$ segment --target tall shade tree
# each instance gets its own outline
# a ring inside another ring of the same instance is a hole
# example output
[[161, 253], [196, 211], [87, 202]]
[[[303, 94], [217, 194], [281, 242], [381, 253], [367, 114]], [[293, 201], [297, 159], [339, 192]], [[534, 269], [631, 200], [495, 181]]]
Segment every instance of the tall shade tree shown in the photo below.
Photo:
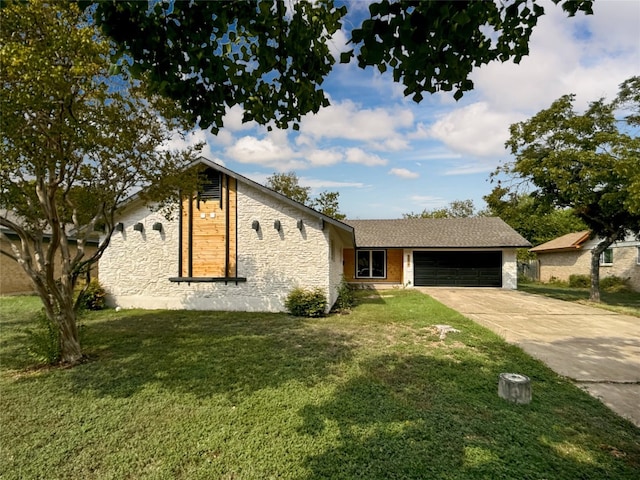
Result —
[[483, 197], [487, 205], [486, 214], [499, 217], [535, 246], [569, 233], [586, 230], [587, 226], [577, 217], [572, 209], [555, 207], [547, 202], [540, 202], [533, 196], [529, 194], [512, 192], [503, 186], [496, 186], [491, 193]]
[[629, 234], [640, 234], [640, 213], [632, 208], [635, 191], [633, 185], [640, 168], [640, 139], [637, 135], [637, 129], [622, 129], [625, 123], [618, 122], [614, 115], [619, 98], [609, 103], [602, 99], [592, 102], [583, 114], [576, 113], [573, 106], [574, 95], [566, 95], [528, 120], [510, 126], [510, 138], [506, 144], [516, 160], [503, 166], [500, 170], [533, 186], [535, 196], [540, 200], [559, 207], [570, 207], [592, 232], [593, 237], [601, 239], [592, 251], [591, 266], [591, 286], [590, 299], [596, 302], [600, 300], [599, 281], [600, 255], [613, 243]]
[[[245, 108], [244, 119], [285, 128], [292, 123], [295, 129], [301, 116], [327, 105], [328, 99], [321, 87], [336, 61], [331, 50], [337, 45], [332, 36], [342, 28], [350, 34], [350, 46], [340, 54], [342, 63], [354, 58], [361, 68], [374, 67], [383, 73], [389, 69], [394, 81], [404, 84], [404, 94], [419, 103], [426, 92], [453, 91], [457, 100], [474, 85], [469, 76], [474, 68], [495, 61], [519, 61], [527, 55], [530, 36], [545, 9], [541, 0], [488, 1], [484, 0], [457, 1], [451, 0], [375, 1], [370, 4], [368, 14], [360, 15], [361, 23], [355, 26], [343, 18], [358, 2], [341, 2], [337, 8], [333, 0], [303, 1], [280, 0], [192, 1], [103, 0], [99, 2], [94, 18], [106, 34], [118, 42], [120, 54], [133, 61], [133, 71], [149, 71], [151, 90], [179, 101], [191, 120], [214, 131], [221, 127], [225, 109], [238, 104]], [[571, 16], [579, 12], [591, 14], [593, 0], [551, 0]], [[93, 4], [92, 0], [80, 0], [82, 7]]]
[[[110, 44], [102, 38], [85, 14], [74, 3], [33, 0], [28, 2], [5, 2], [0, 11], [0, 81], [2, 85], [0, 100], [0, 225], [14, 232], [20, 240], [12, 243], [12, 254], [28, 275], [42, 301], [48, 319], [59, 334], [60, 361], [66, 364], [76, 364], [82, 357], [76, 321], [78, 309], [74, 288], [81, 274], [100, 258], [114, 230], [114, 216], [120, 202], [133, 192], [151, 185], [144, 193], [150, 201], [172, 192], [170, 178], [193, 159], [193, 150], [175, 151], [162, 147], [181, 125], [173, 119], [177, 111], [163, 99], [145, 99], [143, 85], [122, 76], [109, 78]], [[102, 240], [94, 254], [88, 254], [86, 244], [98, 229], [103, 230]], [[62, 265], [58, 273], [54, 266], [59, 261]], [[75, 239], [78, 248], [71, 248]]]

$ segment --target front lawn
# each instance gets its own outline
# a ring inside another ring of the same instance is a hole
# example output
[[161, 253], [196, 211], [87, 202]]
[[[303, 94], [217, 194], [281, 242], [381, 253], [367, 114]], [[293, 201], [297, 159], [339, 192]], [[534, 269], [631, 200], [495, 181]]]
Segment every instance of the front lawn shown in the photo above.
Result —
[[[39, 307], [34, 297], [0, 298], [0, 478], [93, 479], [513, 479], [637, 479], [640, 468], [640, 430], [611, 412], [606, 407], [496, 335], [416, 291], [395, 290], [378, 293], [364, 292], [352, 314], [310, 320], [275, 314], [162, 311], [106, 311], [89, 314], [81, 323], [87, 362], [71, 369], [34, 369], [24, 347], [24, 330]], [[522, 373], [532, 377], [533, 403], [516, 406], [497, 397], [498, 375], [503, 372]], [[448, 324], [460, 330], [440, 340], [433, 324]]]
[[640, 317], [640, 293], [636, 292], [611, 292], [601, 291], [601, 303], [594, 303], [589, 301], [589, 288], [575, 288], [564, 285], [551, 283], [518, 283], [518, 289], [527, 292], [546, 296], [566, 301], [581, 303], [621, 313]]

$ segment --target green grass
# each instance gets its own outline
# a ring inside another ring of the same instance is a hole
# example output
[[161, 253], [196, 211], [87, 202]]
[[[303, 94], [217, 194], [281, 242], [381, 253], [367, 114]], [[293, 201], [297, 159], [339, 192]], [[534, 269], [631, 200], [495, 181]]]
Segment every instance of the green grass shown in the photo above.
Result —
[[640, 317], [640, 293], [636, 292], [611, 292], [601, 291], [601, 303], [594, 303], [589, 301], [589, 288], [575, 288], [564, 285], [537, 283], [518, 283], [518, 289], [530, 293], [542, 295], [566, 301], [570, 301], [589, 305], [628, 315], [631, 315]]
[[[30, 315], [39, 308], [36, 298], [0, 298], [0, 478], [183, 479], [513, 479], [636, 479], [640, 470], [640, 430], [611, 412], [602, 404], [494, 334], [418, 292], [395, 290], [374, 294], [366, 291], [351, 314], [311, 320], [275, 314], [162, 311], [108, 311], [89, 313], [82, 321], [83, 342], [89, 361], [71, 369], [33, 368], [24, 346], [23, 330], [30, 325]], [[532, 377], [533, 403], [516, 406], [497, 397], [498, 375], [503, 372], [523, 373]], [[432, 325], [446, 323], [461, 330], [440, 341]]]

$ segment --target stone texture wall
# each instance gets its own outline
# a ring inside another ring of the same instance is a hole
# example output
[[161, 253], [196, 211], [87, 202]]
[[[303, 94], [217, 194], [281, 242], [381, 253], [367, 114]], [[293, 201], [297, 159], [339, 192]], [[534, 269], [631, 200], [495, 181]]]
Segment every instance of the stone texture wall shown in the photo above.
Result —
[[[283, 311], [287, 294], [295, 287], [320, 287], [326, 290], [330, 303], [335, 299], [335, 287], [340, 279], [342, 245], [339, 238], [334, 239], [329, 224], [324, 227], [318, 218], [285, 203], [247, 184], [238, 182], [238, 277], [246, 277], [247, 282], [209, 283], [170, 283], [169, 278], [178, 276], [178, 239], [177, 222], [169, 222], [160, 215], [139, 204], [131, 206], [120, 219], [125, 225], [124, 233], [116, 233], [100, 264], [100, 280], [109, 293], [109, 300], [112, 305], [127, 308], [147, 308], [249, 311]], [[163, 232], [151, 230], [154, 221], [163, 223]], [[137, 221], [144, 224], [144, 232], [133, 231], [133, 226]], [[254, 219], [261, 225], [258, 231], [251, 229]], [[277, 231], [274, 227], [275, 220], [280, 220], [281, 230]], [[330, 260], [330, 244], [333, 239], [333, 260]], [[304, 221], [302, 231], [297, 228], [298, 220]]]

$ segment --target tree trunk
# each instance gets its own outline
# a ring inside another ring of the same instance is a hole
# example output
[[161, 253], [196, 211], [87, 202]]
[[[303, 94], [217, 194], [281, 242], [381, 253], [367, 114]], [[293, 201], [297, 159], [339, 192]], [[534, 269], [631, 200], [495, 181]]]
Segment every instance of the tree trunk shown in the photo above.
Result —
[[60, 334], [60, 341], [61, 363], [69, 365], [73, 365], [79, 362], [83, 357], [78, 334], [75, 311], [62, 311], [57, 315], [56, 322], [58, 326]]
[[592, 250], [591, 262], [590, 289], [590, 295], [589, 300], [593, 302], [599, 303], [601, 299], [600, 299], [599, 276], [600, 256], [603, 250], [601, 252], [597, 247]]

